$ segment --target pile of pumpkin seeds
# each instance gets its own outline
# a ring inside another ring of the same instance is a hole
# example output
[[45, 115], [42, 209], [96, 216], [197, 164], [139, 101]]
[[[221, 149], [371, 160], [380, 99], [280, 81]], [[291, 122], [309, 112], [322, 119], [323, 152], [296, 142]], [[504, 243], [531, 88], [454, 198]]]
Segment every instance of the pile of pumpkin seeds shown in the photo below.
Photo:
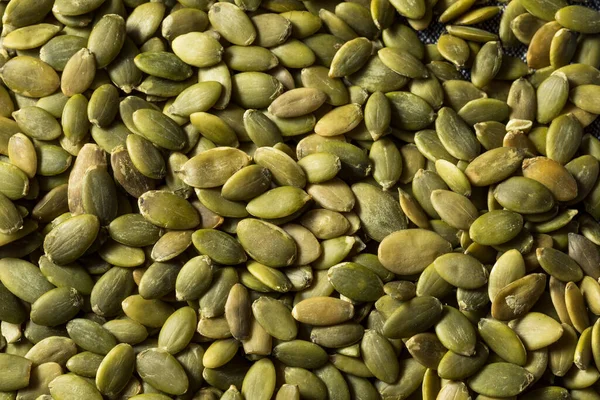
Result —
[[[600, 399], [600, 141], [586, 131], [600, 112], [600, 13], [581, 4], [569, 5], [566, 0], [513, 0], [500, 6], [473, 0], [242, 0], [214, 2], [207, 0], [12, 0], [1, 3], [0, 103], [0, 400], [135, 400], [454, 399]], [[439, 22], [447, 26], [436, 44], [422, 44], [417, 33]], [[492, 18], [500, 18], [498, 33], [480, 27]], [[527, 46], [526, 62], [506, 53]]]

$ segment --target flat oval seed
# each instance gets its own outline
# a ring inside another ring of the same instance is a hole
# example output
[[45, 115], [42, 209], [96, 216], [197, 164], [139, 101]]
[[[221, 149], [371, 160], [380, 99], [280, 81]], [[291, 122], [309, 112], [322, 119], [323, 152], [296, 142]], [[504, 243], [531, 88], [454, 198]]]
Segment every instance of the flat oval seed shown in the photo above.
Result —
[[297, 334], [297, 328], [296, 323], [289, 309], [281, 302], [275, 299], [262, 296], [252, 303], [252, 312], [254, 317], [265, 330], [272, 336], [281, 340], [293, 340]]
[[72, 287], [79, 291], [82, 295], [89, 295], [91, 292], [94, 285], [92, 279], [85, 269], [76, 264], [72, 264], [67, 266], [60, 266], [50, 262], [45, 256], [41, 256], [39, 262], [39, 266], [42, 273], [51, 283], [58, 287]]
[[208, 256], [198, 256], [191, 259], [182, 267], [177, 276], [175, 289], [177, 298], [181, 300], [191, 300], [200, 298], [203, 293], [208, 289], [212, 281], [212, 262]]
[[381, 241], [394, 232], [407, 228], [407, 220], [398, 203], [388, 194], [372, 185], [362, 183], [352, 184], [352, 191], [356, 198], [358, 207], [356, 210], [362, 225], [368, 235], [377, 241]]
[[273, 348], [273, 356], [287, 366], [311, 369], [320, 367], [327, 362], [328, 358], [327, 353], [319, 346], [313, 343], [301, 340], [292, 340], [294, 341], [285, 342], [278, 345]]
[[40, 97], [47, 96], [55, 92], [58, 88], [60, 84], [59, 78], [55, 71], [49, 65], [42, 61], [32, 57], [26, 56], [17, 56], [5, 63], [0, 74], [4, 83], [9, 89], [18, 94], [31, 97]]
[[500, 396], [502, 397], [515, 396], [523, 392], [528, 385], [534, 380], [533, 375], [523, 368], [513, 364], [500, 362], [489, 364], [474, 376], [468, 380], [468, 384], [471, 389], [477, 393], [488, 396]]
[[347, 321], [353, 317], [354, 313], [354, 308], [351, 303], [338, 299], [327, 297], [314, 297], [302, 301], [295, 305], [292, 311], [292, 316], [299, 322], [317, 326], [324, 326], [337, 324]]
[[248, 72], [253, 71], [259, 72], [269, 70], [275, 67], [279, 64], [279, 60], [272, 52], [265, 48], [257, 46], [238, 46], [234, 45], [225, 49], [223, 56], [223, 59], [227, 66], [233, 70]]
[[402, 170], [402, 156], [395, 143], [388, 139], [384, 138], [375, 142], [372, 146], [369, 153], [369, 157], [373, 164], [373, 177], [380, 185], [385, 190], [387, 190], [397, 183], [401, 176]]
[[122, 343], [115, 346], [104, 358], [100, 364], [96, 376], [96, 385], [99, 391], [107, 396], [114, 395], [120, 392], [124, 389], [132, 375], [135, 367], [135, 357], [133, 349], [129, 344]]
[[60, 265], [68, 264], [73, 262], [79, 258], [93, 243], [99, 231], [99, 221], [96, 216], [88, 214], [85, 214], [73, 217], [57, 226], [47, 235], [44, 241], [44, 249], [48, 257], [54, 262]]
[[533, 179], [541, 183], [549, 189], [558, 201], [568, 201], [574, 199], [577, 195], [577, 185], [573, 177], [562, 165], [555, 161], [545, 157], [534, 157], [524, 161], [522, 167], [524, 177]]
[[440, 110], [436, 122], [436, 130], [440, 139], [450, 154], [459, 159], [469, 161], [473, 159], [478, 155], [480, 147], [479, 143], [471, 130], [468, 126], [452, 109], [445, 107]]
[[257, 34], [254, 44], [266, 48], [274, 47], [286, 41], [292, 33], [293, 26], [291, 22], [282, 15], [267, 13], [268, 14], [256, 15], [251, 17], [252, 22], [256, 28]]
[[387, 47], [378, 51], [379, 59], [389, 68], [400, 75], [415, 79], [426, 78], [429, 76], [429, 72], [425, 66], [421, 62], [421, 61], [408, 52], [406, 52], [397, 48]]
[[136, 66], [143, 72], [156, 77], [178, 81], [184, 80], [190, 77], [192, 73], [192, 69], [173, 53], [156, 51], [158, 52], [147, 52], [137, 55], [134, 59]]
[[186, 392], [189, 385], [189, 380], [181, 364], [171, 355], [164, 350], [158, 349], [149, 349], [143, 351], [136, 356], [136, 370], [143, 380], [159, 390], [172, 395], [178, 395]]
[[271, 360], [267, 358], [263, 358], [252, 365], [244, 377], [241, 388], [244, 398], [251, 398], [259, 400], [267, 400], [271, 399], [275, 391], [276, 379], [276, 371]]
[[329, 153], [314, 153], [305, 157], [298, 161], [298, 165], [300, 165], [306, 174], [308, 182], [312, 184], [316, 184], [329, 181], [335, 177], [341, 168], [341, 162], [338, 156]]
[[180, 93], [169, 108], [169, 112], [176, 115], [184, 117], [188, 117], [193, 113], [206, 111], [215, 105], [221, 96], [223, 91], [223, 87], [219, 82], [211, 81], [200, 82], [187, 88]]
[[290, 118], [305, 115], [317, 110], [325, 101], [327, 98], [326, 94], [320, 90], [315, 88], [298, 88], [287, 91], [273, 101], [268, 109], [269, 113], [281, 118]]
[[200, 253], [207, 255], [220, 264], [229, 265], [235, 265], [246, 261], [247, 257], [241, 245], [232, 237], [223, 232], [213, 229], [199, 229], [192, 236], [193, 243]]
[[580, 85], [571, 90], [570, 95], [570, 99], [575, 105], [583, 110], [596, 114], [600, 112], [600, 108], [596, 102], [600, 95], [600, 85]]
[[458, 229], [469, 229], [472, 223], [477, 219], [479, 214], [476, 208], [468, 198], [462, 195], [446, 190], [434, 190], [431, 194], [430, 199], [433, 206], [436, 211], [440, 216], [440, 218], [452, 226]]
[[332, 60], [329, 72], [329, 76], [332, 78], [339, 78], [350, 75], [360, 70], [363, 65], [367, 62], [371, 55], [373, 47], [371, 43], [367, 38], [359, 37], [344, 43], [335, 54]]
[[6, 35], [4, 40], [6, 48], [17, 50], [27, 50], [42, 46], [56, 34], [60, 30], [59, 26], [52, 24], [47, 24], [43, 23], [15, 29], [15, 30]]
[[483, 98], [481, 99], [471, 100], [458, 111], [458, 115], [468, 124], [472, 126], [479, 122], [494, 121], [501, 122], [507, 120], [509, 113], [509, 108], [505, 101], [491, 98]]
[[206, 188], [214, 187], [222, 185], [237, 172], [248, 165], [250, 159], [246, 154], [239, 150], [232, 148], [227, 148], [223, 147], [209, 150], [193, 157], [184, 164], [178, 172], [178, 174], [185, 183], [193, 187]]
[[336, 136], [350, 131], [356, 127], [363, 119], [363, 113], [360, 105], [353, 103], [335, 108], [323, 116], [317, 123], [314, 128], [315, 132], [316, 133], [322, 136]]
[[106, 355], [116, 344], [116, 340], [113, 335], [104, 328], [99, 323], [83, 318], [77, 318], [68, 322], [66, 328], [69, 335], [74, 342], [80, 347], [87, 351], [90, 351], [97, 354]]
[[102, 396], [92, 383], [90, 383], [85, 379], [74, 374], [69, 374], [65, 375], [62, 375], [49, 382], [48, 387], [53, 399], [66, 399], [81, 396], [91, 400], [101, 400]]
[[257, 164], [268, 169], [271, 172], [273, 180], [280, 186], [294, 186], [302, 188], [306, 185], [306, 177], [301, 167], [288, 155], [281, 151], [271, 147], [260, 147], [254, 154], [254, 159]]
[[565, 293], [565, 302], [568, 313], [574, 328], [580, 333], [589, 327], [590, 323], [587, 313], [585, 312], [586, 308], [583, 296], [580, 289], [572, 281], [566, 284]]
[[250, 214], [258, 218], [269, 219], [283, 218], [291, 215], [301, 210], [311, 199], [309, 195], [304, 191], [298, 188], [291, 186], [282, 186], [268, 191], [256, 197], [249, 202], [246, 208]]
[[335, 155], [340, 159], [342, 166], [339, 174], [339, 178], [355, 181], [368, 175], [372, 168], [371, 163], [366, 153], [361, 149], [353, 144], [334, 140], [330, 141], [325, 141], [317, 146], [317, 151], [330, 153]]
[[521, 215], [514, 212], [503, 210], [494, 210], [482, 215], [474, 221], [469, 230], [469, 233], [472, 240], [483, 245], [497, 245], [508, 242], [515, 237], [521, 232], [523, 225], [523, 220]]
[[537, 116], [537, 121], [542, 124], [550, 123], [560, 112], [566, 103], [568, 98], [569, 85], [566, 74], [559, 72], [553, 74], [541, 83], [537, 90], [537, 101], [538, 105]]
[[383, 329], [383, 333], [387, 338], [395, 339], [406, 338], [425, 331], [432, 327], [439, 319], [442, 316], [443, 306], [437, 298], [429, 296], [421, 296], [402, 303], [385, 322]]
[[60, 287], [48, 291], [41, 296], [32, 304], [30, 316], [32, 321], [37, 324], [47, 326], [56, 326], [65, 323], [73, 318], [79, 311], [83, 304], [83, 298], [75, 289], [67, 287]]
[[418, 96], [408, 92], [400, 92], [394, 91], [386, 93], [392, 107], [392, 125], [400, 129], [413, 130], [418, 130], [423, 129], [430, 125], [435, 118], [434, 112], [430, 105], [425, 100]]
[[554, 207], [555, 201], [550, 191], [543, 185], [535, 180], [523, 177], [512, 177], [497, 185], [494, 191], [494, 197], [501, 205], [509, 210], [525, 214], [532, 214], [549, 211]]
[[512, 175], [519, 167], [524, 157], [523, 152], [518, 149], [509, 147], [501, 147], [499, 148], [490, 150], [480, 155], [470, 162], [464, 172], [471, 183], [476, 186], [487, 186], [502, 181]]
[[238, 140], [234, 130], [222, 119], [216, 115], [205, 112], [197, 112], [190, 115], [190, 120], [194, 128], [198, 130], [202, 136], [210, 140], [216, 144], [226, 146], [230, 146], [234, 147], [238, 145]]
[[60, 125], [50, 113], [36, 106], [30, 106], [28, 107], [24, 107], [13, 113], [12, 115], [22, 132], [34, 139], [45, 140], [51, 140], [56, 139], [61, 135], [62, 131]]
[[404, 16], [411, 19], [420, 19], [424, 17], [426, 10], [426, 1], [419, 1], [405, 2], [397, 0], [389, 1], [394, 7], [400, 15]]
[[507, 361], [524, 367], [527, 360], [527, 354], [523, 344], [515, 332], [506, 325], [493, 319], [481, 319], [478, 324], [478, 331], [482, 338], [489, 347], [493, 351]]
[[563, 26], [574, 31], [589, 34], [600, 33], [600, 25], [597, 20], [600, 16], [597, 11], [587, 7], [576, 5], [571, 6], [566, 6], [556, 11], [555, 17], [557, 21]]
[[[44, 363], [53, 362], [59, 364], [64, 367], [68, 360], [77, 354], [77, 348], [74, 342], [69, 338], [61, 336], [48, 336], [40, 340], [24, 354], [25, 357], [33, 362], [36, 366]], [[67, 335], [65, 330], [49, 330], [49, 332], [44, 332], [45, 330], [40, 325], [36, 325], [35, 328], [42, 336], [59, 332], [60, 335]], [[27, 324], [31, 327], [34, 323]]]
[[328, 77], [329, 69], [321, 66], [312, 66], [301, 70], [301, 79], [303, 87], [315, 88], [321, 90], [326, 94], [327, 98], [326, 103], [336, 106], [347, 104], [349, 100], [349, 94], [347, 89], [340, 79]]
[[190, 32], [181, 35], [174, 39], [172, 43], [173, 52], [182, 60], [187, 64], [201, 68], [214, 66], [220, 62], [224, 51], [222, 45], [215, 38], [204, 32]]
[[82, 48], [82, 49], [73, 54], [66, 64], [65, 64], [60, 83], [61, 90], [65, 96], [71, 96], [85, 92], [91, 85], [96, 75], [96, 62], [93, 54], [88, 48]]
[[166, 173], [166, 166], [163, 156], [160, 152], [151, 142], [139, 135], [131, 134], [127, 136], [126, 143], [128, 153], [136, 169], [146, 176], [153, 179], [161, 179], [165, 177]]
[[251, 218], [246, 218], [238, 223], [237, 230], [238, 239], [244, 249], [252, 258], [261, 263], [273, 267], [279, 267], [291, 265], [295, 260], [297, 252], [295, 243], [293, 238], [282, 229], [270, 223]]
[[394, 382], [398, 378], [399, 370], [399, 365], [391, 344], [383, 335], [375, 330], [367, 330], [361, 342], [361, 351], [363, 355], [366, 366], [377, 378], [385, 382], [390, 383]]
[[271, 178], [271, 174], [268, 169], [258, 165], [251, 165], [241, 169], [232, 175], [224, 184], [221, 191], [223, 196], [227, 199], [233, 201], [240, 201], [249, 200], [261, 194], [269, 188]]
[[[439, 256], [452, 250], [451, 244], [434, 232], [421, 229], [405, 229], [391, 234], [382, 240], [378, 252], [378, 257], [383, 266], [395, 273], [402, 275], [409, 275], [421, 272]], [[398, 256], [398, 249], [402, 249], [401, 253], [401, 257]]]
[[543, 274], [531, 274], [515, 280], [498, 291], [492, 302], [492, 315], [495, 319], [502, 320], [508, 320], [520, 317], [526, 314], [535, 304], [542, 294], [544, 290], [546, 282], [546, 276]]
[[147, 300], [139, 295], [133, 295], [126, 298], [122, 301], [122, 308], [124, 313], [133, 320], [143, 325], [154, 328], [160, 328], [166, 320], [174, 311], [172, 307], [166, 303], [156, 299]]
[[471, 356], [475, 354], [475, 348], [477, 339], [475, 330], [467, 317], [455, 308], [444, 305], [440, 320], [435, 323], [435, 331], [438, 338], [444, 346], [455, 353], [466, 356]]
[[[119, 54], [126, 40], [126, 28], [125, 21], [121, 15], [111, 14], [106, 14], [95, 24], [88, 39], [87, 47], [94, 55], [98, 68], [103, 68], [109, 65]], [[114, 39], [106, 45], [104, 39], [109, 37]]]
[[283, 84], [274, 77], [270, 75], [260, 72], [242, 72], [232, 76], [232, 97], [235, 102], [242, 107], [255, 109], [266, 108], [283, 92]]
[[3, 194], [0, 194], [0, 232], [6, 234], [12, 234], [16, 233], [23, 228], [23, 219], [17, 208], [15, 206], [13, 202]]
[[133, 113], [133, 122], [136, 128], [142, 136], [158, 146], [162, 147], [169, 150], [181, 150], [186, 144], [187, 140], [184, 132], [173, 120], [159, 111], [152, 109], [139, 109]]
[[543, 314], [536, 312], [530, 312], [522, 318], [513, 320], [509, 323], [509, 327], [513, 329], [519, 336], [528, 351], [537, 350], [547, 346], [559, 340], [563, 333], [563, 328], [557, 321]]
[[456, 287], [467, 289], [476, 289], [484, 285], [487, 281], [487, 271], [477, 259], [468, 255], [456, 253], [448, 253], [438, 257], [433, 263], [439, 275], [449, 283]]
[[373, 272], [359, 264], [349, 263], [342, 263], [328, 269], [328, 278], [333, 287], [341, 294], [355, 301], [374, 301], [383, 295], [383, 284], [377, 275]]
[[121, 302], [130, 295], [133, 290], [135, 285], [131, 270], [126, 268], [113, 267], [103, 275], [96, 283], [92, 289], [90, 300], [92, 309], [97, 315], [110, 317], [114, 316], [121, 312]]
[[209, 20], [212, 26], [228, 41], [236, 45], [248, 46], [256, 39], [256, 30], [249, 17], [239, 8], [233, 4], [225, 3], [210, 8], [208, 15]]
[[159, 334], [158, 341], [158, 347], [164, 349], [170, 353], [175, 354], [185, 349], [190, 342], [196, 329], [197, 323], [196, 311], [190, 307], [182, 307], [172, 314], [165, 322]]
[[149, 221], [159, 227], [171, 229], [191, 229], [199, 225], [199, 217], [197, 212], [188, 201], [168, 191], [148, 191], [138, 198], [138, 204], [141, 214]]

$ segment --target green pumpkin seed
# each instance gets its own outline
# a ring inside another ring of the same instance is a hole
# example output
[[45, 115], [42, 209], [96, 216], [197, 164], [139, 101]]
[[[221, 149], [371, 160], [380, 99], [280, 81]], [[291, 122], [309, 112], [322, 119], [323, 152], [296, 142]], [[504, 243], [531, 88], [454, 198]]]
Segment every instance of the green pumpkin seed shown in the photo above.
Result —
[[167, 319], [174, 311], [170, 305], [157, 299], [146, 300], [139, 295], [133, 295], [126, 298], [122, 301], [122, 308], [124, 313], [133, 320], [143, 325], [153, 328], [157, 328], [161, 327]]
[[[514, 364], [498, 362], [486, 365], [474, 376], [468, 380], [468, 384], [471, 389], [477, 393], [488, 396], [498, 396], [505, 397], [517, 395], [524, 391], [533, 380], [533, 375], [525, 369]], [[506, 383], [499, 384], [500, 380]]]
[[229, 265], [235, 265], [246, 261], [247, 258], [240, 244], [230, 236], [220, 231], [212, 229], [200, 229], [191, 236], [195, 247], [203, 254], [207, 255], [220, 264]]
[[568, 82], [565, 74], [557, 73], [544, 80], [537, 90], [538, 107], [537, 118], [538, 122], [543, 123], [547, 123], [553, 120], [557, 116], [567, 100], [568, 94]]
[[551, 192], [544, 186], [538, 182], [528, 178], [522, 177], [512, 177], [498, 185], [494, 191], [494, 196], [498, 202], [509, 210], [526, 214], [544, 212], [549, 211], [554, 205], [554, 200]]
[[[189, 382], [188, 378], [181, 364], [171, 355], [165, 351], [160, 349], [149, 349], [137, 354], [135, 367], [137, 372], [143, 380], [159, 390], [172, 395], [182, 394], [186, 392], [188, 388]], [[162, 373], [156, 374], [156, 368], [161, 369]]]
[[33, 322], [40, 325], [49, 326], [56, 326], [65, 323], [73, 318], [79, 311], [83, 304], [83, 299], [76, 289], [67, 287], [60, 287], [48, 291], [41, 296], [32, 304], [30, 316]]
[[[189, 202], [168, 191], [152, 191], [144, 193], [138, 200], [140, 212], [147, 220], [159, 227], [173, 229], [190, 229], [196, 227], [199, 223], [199, 217], [195, 209], [191, 206]], [[173, 210], [179, 210], [175, 214]]]
[[557, 9], [555, 17], [557, 21], [563, 26], [574, 31], [589, 34], [600, 33], [600, 28], [597, 23], [597, 12], [587, 7], [581, 6], [566, 6], [566, 4], [561, 9]]
[[71, 397], [81, 395], [94, 400], [102, 399], [102, 395], [100, 393], [94, 386], [94, 385], [83, 378], [73, 374], [68, 374], [66, 375], [62, 375], [51, 381], [48, 385], [52, 398], [61, 399], [67, 399]]
[[563, 330], [562, 326], [555, 320], [543, 314], [535, 312], [530, 312], [522, 318], [509, 322], [509, 327], [513, 329], [519, 336], [528, 351], [537, 350], [556, 342], [562, 336]]
[[546, 282], [545, 276], [541, 274], [531, 274], [520, 278], [519, 278], [508, 284], [497, 292], [492, 302], [492, 314], [496, 319], [505, 320], [521, 316], [528, 312], [534, 305], [541, 295]]
[[49, 65], [42, 61], [32, 57], [26, 56], [18, 56], [11, 59], [4, 64], [1, 75], [3, 81], [9, 89], [18, 94], [31, 97], [40, 97], [47, 96], [55, 92], [58, 88], [60, 84], [59, 78], [55, 71]]

